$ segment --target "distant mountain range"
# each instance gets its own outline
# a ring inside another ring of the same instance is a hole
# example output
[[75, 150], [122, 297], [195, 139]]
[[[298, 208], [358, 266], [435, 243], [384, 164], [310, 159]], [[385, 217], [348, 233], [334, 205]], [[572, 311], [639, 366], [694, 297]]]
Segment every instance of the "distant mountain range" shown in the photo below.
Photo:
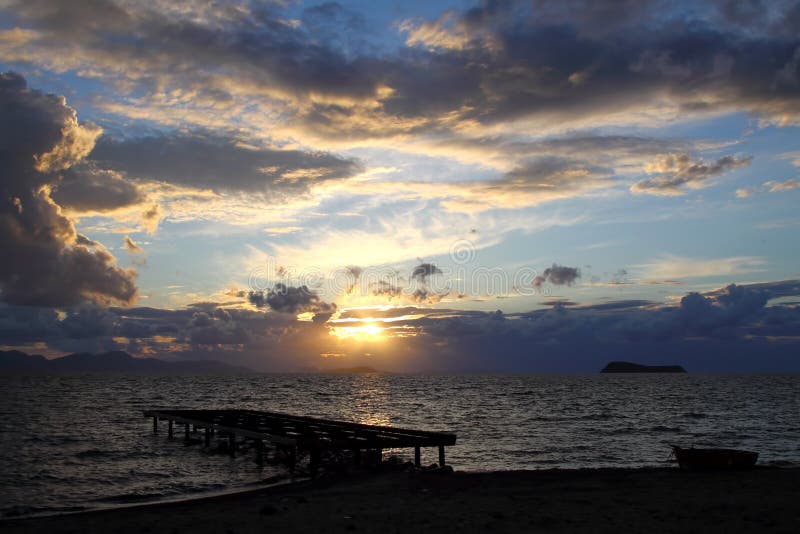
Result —
[[336, 368], [324, 371], [325, 374], [366, 374], [379, 373], [381, 372], [371, 367], [363, 366], [359, 366], [355, 367], [350, 367]]
[[100, 374], [104, 373], [139, 374], [242, 374], [255, 372], [247, 368], [231, 365], [217, 361], [184, 361], [170, 362], [154, 358], [136, 358], [123, 351], [116, 351], [96, 354], [86, 353], [76, 353], [53, 359], [48, 359], [40, 355], [31, 355], [18, 351], [0, 351], [0, 374]]
[[347, 367], [327, 368], [327, 369], [314, 366], [304, 366], [297, 369], [295, 372], [303, 374], [315, 374], [338, 375], [363, 374], [392, 374], [392, 373], [376, 369], [372, 367], [364, 366]]

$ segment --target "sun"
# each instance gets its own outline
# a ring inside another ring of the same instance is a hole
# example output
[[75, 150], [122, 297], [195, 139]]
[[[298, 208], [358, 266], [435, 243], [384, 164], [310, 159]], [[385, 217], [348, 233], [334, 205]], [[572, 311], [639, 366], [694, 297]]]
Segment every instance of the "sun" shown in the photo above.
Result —
[[357, 341], [381, 341], [385, 339], [385, 329], [377, 324], [373, 323], [362, 324], [364, 325], [352, 326], [335, 326], [330, 330], [330, 334], [335, 336], [341, 340], [347, 339]]

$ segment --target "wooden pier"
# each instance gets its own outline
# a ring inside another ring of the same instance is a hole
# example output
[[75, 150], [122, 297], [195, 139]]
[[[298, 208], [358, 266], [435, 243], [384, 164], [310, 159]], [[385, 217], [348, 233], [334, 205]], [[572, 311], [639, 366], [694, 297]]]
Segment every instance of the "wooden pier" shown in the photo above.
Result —
[[309, 470], [313, 475], [319, 467], [321, 454], [326, 451], [338, 452], [351, 450], [354, 463], [359, 466], [364, 452], [368, 457], [381, 459], [383, 449], [414, 448], [414, 465], [421, 466], [421, 449], [427, 447], [438, 448], [439, 466], [445, 465], [445, 447], [455, 445], [457, 435], [450, 433], [423, 431], [305, 417], [272, 412], [233, 409], [225, 410], [186, 410], [160, 409], [144, 411], [145, 416], [153, 419], [153, 432], [158, 434], [160, 421], [167, 421], [168, 437], [173, 438], [175, 424], [183, 425], [184, 439], [189, 443], [192, 434], [202, 431], [204, 447], [210, 447], [214, 437], [227, 439], [228, 454], [235, 455], [239, 438], [252, 441], [256, 448], [257, 462], [263, 463], [265, 450], [270, 445], [284, 453], [290, 468], [294, 469], [299, 454], [307, 453], [309, 457]]

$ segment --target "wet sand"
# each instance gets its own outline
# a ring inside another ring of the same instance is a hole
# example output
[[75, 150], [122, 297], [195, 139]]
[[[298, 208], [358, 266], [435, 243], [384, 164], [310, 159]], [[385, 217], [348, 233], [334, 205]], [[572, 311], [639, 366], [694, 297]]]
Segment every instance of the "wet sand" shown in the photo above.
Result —
[[740, 472], [684, 472], [674, 468], [663, 469], [565, 470], [485, 473], [395, 472], [296, 483], [246, 493], [174, 503], [149, 505], [115, 510], [0, 522], [0, 531], [11, 533], [64, 533], [105, 532], [126, 533], [165, 532], [169, 533], [198, 532], [242, 533], [253, 532], [372, 532], [376, 533], [467, 532], [800, 532], [800, 469], [757, 469]]

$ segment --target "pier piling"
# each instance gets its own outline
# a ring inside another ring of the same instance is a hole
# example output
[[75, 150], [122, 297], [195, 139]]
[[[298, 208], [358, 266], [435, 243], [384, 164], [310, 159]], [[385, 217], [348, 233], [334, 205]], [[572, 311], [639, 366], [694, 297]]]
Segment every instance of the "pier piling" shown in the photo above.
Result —
[[290, 469], [295, 470], [299, 451], [308, 454], [308, 470], [314, 475], [319, 469], [324, 452], [352, 451], [354, 465], [358, 466], [365, 462], [369, 467], [381, 463], [383, 449], [414, 448], [414, 464], [421, 467], [421, 447], [438, 447], [440, 465], [445, 466], [445, 447], [456, 444], [456, 435], [451, 433], [424, 431], [330, 420], [251, 410], [150, 410], [145, 412], [145, 416], [153, 418], [153, 432], [157, 434], [159, 421], [166, 419], [168, 423], [168, 437], [172, 439], [174, 423], [184, 424], [184, 441], [191, 443], [191, 434], [203, 429], [203, 445], [210, 449], [212, 436], [217, 435], [224, 440], [227, 436], [228, 453], [232, 457], [236, 456], [237, 437], [255, 442], [256, 460], [260, 465], [264, 462], [267, 443], [273, 444], [281, 452]]
[[257, 438], [256, 443], [256, 461], [259, 466], [262, 466], [264, 462], [264, 445], [263, 440]]

